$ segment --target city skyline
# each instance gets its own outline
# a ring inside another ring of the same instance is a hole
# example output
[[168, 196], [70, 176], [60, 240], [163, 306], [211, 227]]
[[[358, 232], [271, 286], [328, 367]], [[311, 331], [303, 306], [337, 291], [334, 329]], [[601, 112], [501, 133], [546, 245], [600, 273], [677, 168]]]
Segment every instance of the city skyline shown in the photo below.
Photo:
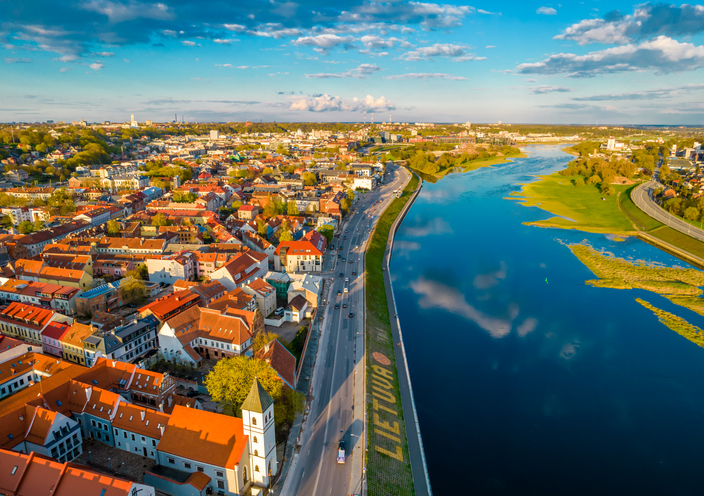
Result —
[[171, 121], [175, 113], [187, 121], [364, 121], [385, 121], [478, 122], [700, 125], [703, 115], [701, 72], [704, 65], [704, 6], [621, 2], [583, 2], [578, 5], [512, 2], [490, 3], [373, 2], [343, 1], [331, 6], [317, 2], [252, 1], [242, 6], [219, 0], [203, 4], [185, 0], [168, 0], [157, 2], [95, 0], [60, 3], [38, 0], [1, 8], [0, 37], [5, 88], [0, 101], [0, 121], [88, 120], [125, 122], [133, 113], [138, 121]]

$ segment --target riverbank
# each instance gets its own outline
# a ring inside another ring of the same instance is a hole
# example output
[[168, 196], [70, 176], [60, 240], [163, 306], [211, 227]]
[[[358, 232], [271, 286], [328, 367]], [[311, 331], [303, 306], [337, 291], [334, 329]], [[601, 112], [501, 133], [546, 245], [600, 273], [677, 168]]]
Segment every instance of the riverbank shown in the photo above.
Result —
[[384, 257], [395, 220], [404, 212], [404, 208], [416, 195], [421, 181], [414, 174], [400, 197], [394, 200], [380, 217], [370, 241], [366, 256], [366, 309], [367, 427], [367, 493], [372, 496], [415, 495], [416, 490], [411, 462], [406, 416], [408, 412], [404, 405], [401, 387], [402, 377], [406, 375], [396, 357], [396, 346], [392, 328], [384, 272], [385, 262]]

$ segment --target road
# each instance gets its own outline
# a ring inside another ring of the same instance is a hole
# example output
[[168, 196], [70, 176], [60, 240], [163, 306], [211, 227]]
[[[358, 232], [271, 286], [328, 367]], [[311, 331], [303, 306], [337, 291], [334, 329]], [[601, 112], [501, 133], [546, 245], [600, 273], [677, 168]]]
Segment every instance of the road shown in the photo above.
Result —
[[[357, 195], [353, 211], [346, 219], [332, 243], [337, 250], [329, 250], [330, 256], [325, 261], [323, 277], [333, 280], [329, 294], [322, 297], [327, 301], [324, 321], [312, 382], [313, 398], [309, 406], [310, 410], [300, 438], [300, 448], [295, 455], [282, 490], [282, 496], [318, 496], [362, 494], [362, 472], [365, 434], [364, 429], [365, 391], [363, 382], [364, 364], [357, 361], [364, 353], [364, 253], [368, 239], [378, 216], [394, 198], [393, 192], [409, 180], [411, 174], [401, 167], [389, 165], [383, 185], [375, 191]], [[342, 439], [346, 442], [347, 458], [344, 464], [337, 464], [338, 443]]]
[[658, 205], [652, 198], [652, 192], [656, 189], [666, 187], [657, 181], [660, 167], [663, 161], [660, 161], [653, 175], [654, 180], [649, 181], [640, 185], [633, 190], [632, 197], [635, 204], [648, 215], [668, 226], [701, 241], [704, 241], [704, 230], [698, 228], [671, 214]]

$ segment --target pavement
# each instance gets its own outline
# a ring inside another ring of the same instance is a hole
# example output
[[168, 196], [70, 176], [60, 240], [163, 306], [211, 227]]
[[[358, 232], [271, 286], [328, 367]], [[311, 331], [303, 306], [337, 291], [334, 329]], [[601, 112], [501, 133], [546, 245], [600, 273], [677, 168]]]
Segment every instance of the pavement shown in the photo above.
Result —
[[[280, 493], [287, 496], [301, 495], [308, 496], [363, 494], [365, 486], [364, 476], [365, 448], [365, 414], [366, 394], [364, 380], [365, 369], [364, 356], [364, 262], [367, 243], [379, 214], [394, 198], [393, 191], [409, 180], [409, 174], [404, 168], [390, 166], [385, 181], [376, 191], [357, 195], [353, 212], [347, 217], [333, 243], [341, 257], [330, 257], [325, 261], [323, 277], [330, 281], [328, 292], [324, 295], [327, 305], [318, 310], [325, 313], [320, 334], [316, 364], [311, 377], [309, 403], [293, 458]], [[346, 458], [344, 463], [337, 463], [338, 444], [341, 439], [346, 442]], [[333, 307], [339, 303], [339, 310]]]

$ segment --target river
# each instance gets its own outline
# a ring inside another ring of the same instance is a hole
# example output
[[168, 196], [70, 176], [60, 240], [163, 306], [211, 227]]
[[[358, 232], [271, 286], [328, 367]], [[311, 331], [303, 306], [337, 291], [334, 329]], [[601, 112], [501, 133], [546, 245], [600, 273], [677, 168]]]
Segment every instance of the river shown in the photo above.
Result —
[[617, 242], [610, 236], [522, 225], [552, 215], [535, 207], [525, 207], [505, 197], [539, 175], [562, 169], [571, 157], [555, 146], [528, 147], [529, 157], [463, 174], [452, 174], [434, 184], [426, 183], [396, 235], [391, 271], [432, 488], [435, 495], [462, 494], [512, 495], [533, 494], [585, 495], [604, 494], [701, 494], [704, 487], [704, 350], [660, 324], [654, 315], [635, 301], [637, 296], [704, 329], [704, 318], [648, 291], [595, 288], [583, 284], [594, 276], [564, 245], [584, 241], [622, 257], [687, 267], [683, 262], [633, 237]]

